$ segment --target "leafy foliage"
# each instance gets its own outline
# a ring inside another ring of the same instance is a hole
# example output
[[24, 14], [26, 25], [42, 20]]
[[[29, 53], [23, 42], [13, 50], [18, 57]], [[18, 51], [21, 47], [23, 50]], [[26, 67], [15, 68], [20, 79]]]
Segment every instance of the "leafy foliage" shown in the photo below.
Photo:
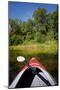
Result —
[[58, 40], [58, 9], [52, 12], [53, 13], [48, 13], [46, 9], [42, 8], [37, 8], [33, 13], [33, 19], [29, 19], [25, 22], [21, 22], [23, 21], [17, 19], [15, 20], [10, 18], [9, 21], [9, 41], [10, 39], [9, 44], [11, 45], [25, 44], [23, 43], [27, 44], [28, 42], [39, 43], [44, 43], [47, 41], [55, 40], [53, 41]]

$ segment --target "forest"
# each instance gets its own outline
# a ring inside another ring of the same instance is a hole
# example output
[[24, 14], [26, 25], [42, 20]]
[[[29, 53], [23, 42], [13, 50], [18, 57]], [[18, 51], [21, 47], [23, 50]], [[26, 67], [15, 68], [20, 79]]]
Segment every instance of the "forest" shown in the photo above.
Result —
[[9, 45], [19, 45], [24, 44], [39, 43], [43, 43], [47, 42], [52, 41], [54, 42], [58, 40], [58, 9], [57, 9], [54, 11], [50, 13], [48, 13], [48, 11], [46, 9], [42, 8], [38, 8], [33, 12], [32, 17], [32, 19], [29, 18], [27, 21], [22, 21], [17, 19], [13, 19], [9, 18]]

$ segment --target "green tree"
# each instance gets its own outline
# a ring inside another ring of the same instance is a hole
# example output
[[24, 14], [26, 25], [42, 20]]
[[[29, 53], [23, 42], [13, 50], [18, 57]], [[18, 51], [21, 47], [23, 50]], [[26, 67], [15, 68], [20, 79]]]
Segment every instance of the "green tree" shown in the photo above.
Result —
[[58, 40], [58, 8], [54, 11], [51, 13], [47, 13], [47, 10], [43, 8], [37, 8], [33, 13], [33, 18], [31, 19], [26, 20], [28, 21], [24, 21], [22, 22], [21, 20], [15, 19], [9, 19], [9, 39], [10, 45], [14, 45], [23, 44], [25, 41], [25, 43], [30, 42], [35, 42], [44, 43], [45, 41], [54, 40]]

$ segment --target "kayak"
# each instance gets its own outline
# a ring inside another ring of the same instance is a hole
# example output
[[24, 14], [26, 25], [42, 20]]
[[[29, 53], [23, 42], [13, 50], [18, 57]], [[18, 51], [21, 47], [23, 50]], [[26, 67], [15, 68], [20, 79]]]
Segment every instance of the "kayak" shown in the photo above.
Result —
[[32, 87], [39, 87], [44, 86], [42, 87], [47, 86], [52, 86], [56, 85], [56, 83], [54, 79], [50, 74], [51, 73], [47, 72], [46, 68], [39, 62], [38, 61], [37, 59], [33, 57], [33, 58], [30, 59], [26, 66], [24, 66], [24, 67], [18, 74], [13, 81], [9, 87], [10, 88], [19, 88]]

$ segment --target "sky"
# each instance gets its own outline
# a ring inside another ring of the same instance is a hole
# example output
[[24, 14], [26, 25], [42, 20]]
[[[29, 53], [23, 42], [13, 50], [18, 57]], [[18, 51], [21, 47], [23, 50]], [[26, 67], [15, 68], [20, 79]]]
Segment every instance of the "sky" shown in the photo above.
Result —
[[33, 3], [19, 2], [8, 2], [8, 17], [14, 19], [18, 19], [24, 21], [26, 21], [30, 18], [32, 18], [32, 15], [35, 10], [40, 7], [40, 8], [44, 8], [47, 9], [48, 13], [50, 13], [54, 11], [55, 9], [56, 11], [57, 5], [58, 4], [47, 4], [37, 3]]

